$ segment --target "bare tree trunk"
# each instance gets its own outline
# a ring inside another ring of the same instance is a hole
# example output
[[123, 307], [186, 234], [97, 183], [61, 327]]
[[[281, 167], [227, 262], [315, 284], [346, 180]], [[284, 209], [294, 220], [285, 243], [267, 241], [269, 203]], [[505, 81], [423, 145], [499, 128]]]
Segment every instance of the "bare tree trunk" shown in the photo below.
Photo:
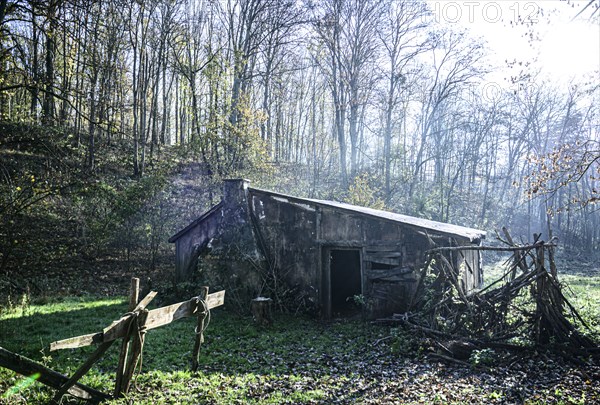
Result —
[[64, 18], [62, 26], [62, 71], [61, 94], [62, 98], [58, 114], [58, 121], [61, 126], [65, 126], [67, 123], [69, 108], [68, 100], [70, 96], [70, 87], [72, 78], [70, 74], [67, 53], [68, 47], [66, 18]]
[[138, 106], [139, 102], [138, 97], [139, 87], [138, 80], [138, 55], [136, 47], [134, 45], [133, 54], [133, 62], [132, 79], [133, 83], [132, 110], [133, 115], [132, 134], [134, 144], [133, 153], [133, 174], [136, 178], [140, 176], [139, 153], [139, 144], [138, 135], [139, 131], [138, 118]]
[[31, 5], [32, 31], [32, 62], [31, 71], [33, 80], [33, 84], [30, 88], [31, 97], [30, 108], [30, 115], [37, 123], [37, 110], [39, 99], [39, 49], [39, 32], [37, 22], [36, 8], [34, 2]]
[[54, 83], [55, 79], [54, 64], [56, 45], [55, 37], [56, 33], [56, 15], [58, 4], [56, 1], [50, 1], [47, 7], [47, 13], [48, 29], [46, 32], [46, 45], [45, 68], [45, 89], [42, 112], [43, 122], [48, 125], [53, 123], [54, 119], [55, 104], [54, 103]]

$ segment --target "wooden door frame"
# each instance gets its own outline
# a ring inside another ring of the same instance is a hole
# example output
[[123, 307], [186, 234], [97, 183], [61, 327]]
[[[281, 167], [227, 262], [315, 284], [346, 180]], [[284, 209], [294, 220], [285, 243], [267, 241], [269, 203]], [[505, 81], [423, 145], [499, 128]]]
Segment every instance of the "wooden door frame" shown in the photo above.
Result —
[[321, 245], [321, 261], [321, 306], [323, 309], [323, 318], [327, 319], [331, 319], [332, 317], [331, 268], [331, 252], [335, 250], [348, 251], [357, 251], [359, 254], [359, 263], [361, 294], [364, 294], [365, 284], [363, 256], [364, 254], [364, 248], [361, 246], [343, 246], [333, 244], [329, 245]]

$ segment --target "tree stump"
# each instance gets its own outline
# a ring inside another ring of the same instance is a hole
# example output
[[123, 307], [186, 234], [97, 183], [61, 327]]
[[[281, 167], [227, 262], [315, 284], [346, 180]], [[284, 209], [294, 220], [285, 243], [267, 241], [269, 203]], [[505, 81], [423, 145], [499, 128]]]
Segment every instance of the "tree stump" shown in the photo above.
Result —
[[253, 299], [251, 303], [251, 310], [254, 320], [259, 324], [263, 326], [268, 326], [272, 325], [272, 318], [271, 307], [272, 299], [264, 297], [258, 297]]

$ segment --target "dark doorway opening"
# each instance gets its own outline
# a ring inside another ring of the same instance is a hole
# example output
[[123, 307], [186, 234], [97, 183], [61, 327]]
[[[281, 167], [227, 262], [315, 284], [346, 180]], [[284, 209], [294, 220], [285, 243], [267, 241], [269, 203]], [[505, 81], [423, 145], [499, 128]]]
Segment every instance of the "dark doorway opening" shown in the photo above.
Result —
[[362, 294], [361, 269], [360, 254], [360, 250], [332, 250], [330, 252], [331, 307], [333, 315], [342, 315], [357, 312], [360, 308], [354, 297]]

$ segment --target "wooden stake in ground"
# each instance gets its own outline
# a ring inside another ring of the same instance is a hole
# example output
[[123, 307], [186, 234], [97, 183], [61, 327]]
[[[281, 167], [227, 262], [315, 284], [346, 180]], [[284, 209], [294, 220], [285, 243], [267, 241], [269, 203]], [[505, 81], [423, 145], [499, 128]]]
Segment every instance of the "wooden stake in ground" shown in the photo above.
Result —
[[271, 309], [272, 299], [264, 297], [258, 297], [253, 299], [251, 303], [251, 311], [256, 322], [263, 326], [268, 326], [272, 325], [272, 316]]
[[121, 386], [122, 393], [127, 393], [129, 390], [132, 378], [135, 370], [139, 364], [141, 369], [142, 354], [146, 331], [145, 324], [148, 313], [147, 309], [143, 309], [132, 322], [132, 331], [133, 339], [131, 347], [132, 347], [132, 353], [130, 358], [126, 365], [123, 375], [123, 378]]
[[543, 245], [536, 248], [536, 257], [535, 270], [537, 277], [535, 292], [536, 294], [536, 316], [535, 333], [536, 343], [543, 345], [549, 343], [550, 340], [552, 327], [548, 315], [543, 309], [550, 303], [546, 302], [549, 300], [548, 293], [547, 277], [544, 277], [547, 271], [545, 267], [544, 247]]
[[156, 295], [156, 292], [150, 292], [145, 298], [141, 300], [129, 314], [130, 318], [128, 325], [128, 329], [127, 336], [123, 338], [129, 341], [133, 338], [131, 346], [131, 355], [129, 359], [126, 358], [120, 384], [119, 391], [115, 391], [115, 396], [119, 396], [128, 392], [133, 374], [136, 367], [141, 360], [143, 348], [144, 339], [146, 331], [146, 323], [149, 311], [145, 308]]
[[199, 356], [201, 344], [204, 343], [204, 337], [203, 333], [205, 328], [205, 322], [208, 315], [209, 317], [209, 311], [208, 306], [206, 302], [208, 296], [209, 288], [210, 287], [204, 286], [200, 295], [198, 298], [197, 309], [198, 316], [198, 320], [195, 333], [196, 333], [195, 342], [193, 350], [192, 359], [192, 371], [197, 371], [199, 362]]
[[[116, 373], [116, 380], [115, 385], [114, 396], [116, 397], [120, 395], [122, 391], [122, 384], [123, 374], [125, 370], [125, 364], [128, 354], [130, 341], [129, 336], [124, 337], [122, 342], [120, 355]], [[131, 286], [129, 304], [128, 311], [132, 312], [137, 305], [139, 300], [139, 294], [140, 288], [139, 283], [141, 279], [133, 277], [131, 281]]]

